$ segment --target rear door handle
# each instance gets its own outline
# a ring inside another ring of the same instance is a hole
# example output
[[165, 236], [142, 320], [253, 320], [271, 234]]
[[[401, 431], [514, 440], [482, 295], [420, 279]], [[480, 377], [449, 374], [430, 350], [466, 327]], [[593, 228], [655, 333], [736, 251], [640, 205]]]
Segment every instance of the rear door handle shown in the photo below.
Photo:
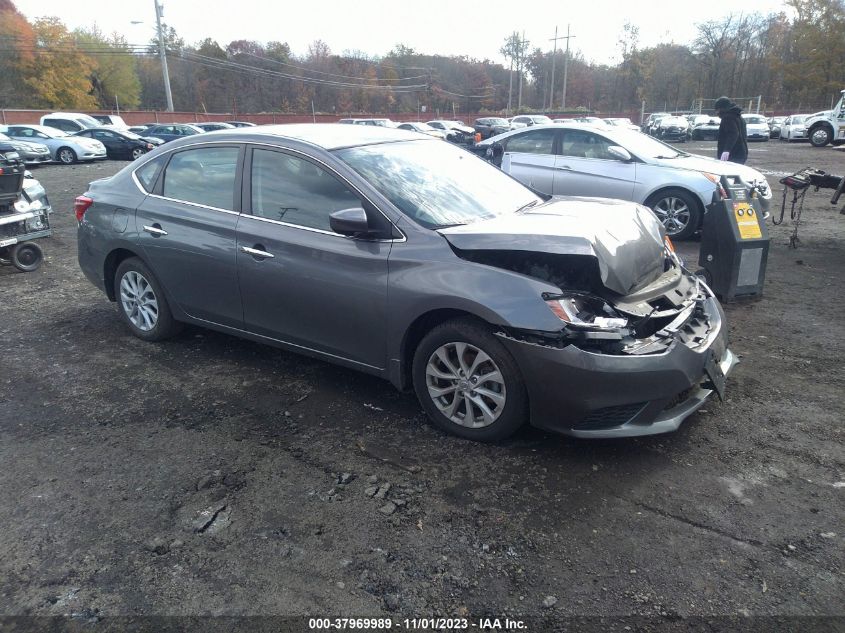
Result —
[[158, 225], [156, 224], [150, 226], [144, 225], [143, 230], [148, 233], [155, 237], [165, 236], [169, 234]]
[[242, 246], [241, 251], [254, 257], [263, 259], [268, 258], [274, 258], [274, 255], [264, 250], [250, 247]]

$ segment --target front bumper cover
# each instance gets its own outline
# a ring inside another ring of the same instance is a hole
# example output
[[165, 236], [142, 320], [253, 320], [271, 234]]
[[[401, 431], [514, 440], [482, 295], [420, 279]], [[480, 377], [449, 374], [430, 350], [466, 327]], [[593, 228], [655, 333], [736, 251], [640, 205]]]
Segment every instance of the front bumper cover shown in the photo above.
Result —
[[710, 325], [706, 340], [694, 348], [679, 338], [673, 341], [664, 353], [643, 355], [612, 355], [589, 352], [572, 345], [560, 348], [522, 341], [506, 335], [500, 337], [521, 368], [529, 395], [531, 424], [543, 429], [583, 438], [605, 438], [650, 435], [676, 430], [684, 420], [702, 405], [715, 390], [706, 372], [707, 361], [712, 357], [725, 375], [729, 374], [738, 360], [728, 348], [724, 314], [717, 300], [711, 297], [703, 302]]

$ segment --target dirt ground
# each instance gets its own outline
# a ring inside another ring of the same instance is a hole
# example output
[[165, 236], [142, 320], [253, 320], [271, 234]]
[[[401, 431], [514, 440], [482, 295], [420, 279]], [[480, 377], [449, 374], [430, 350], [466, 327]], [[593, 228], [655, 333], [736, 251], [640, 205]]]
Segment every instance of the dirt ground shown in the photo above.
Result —
[[[534, 630], [545, 630], [568, 616], [643, 616], [637, 626], [692, 626], [698, 617], [795, 616], [800, 630], [832, 630], [845, 624], [845, 454], [843, 450], [845, 326], [845, 217], [827, 203], [831, 192], [808, 193], [799, 249], [788, 248], [789, 222], [774, 228], [764, 297], [727, 306], [733, 348], [743, 359], [729, 380], [726, 402], [711, 401], [675, 434], [621, 441], [580, 441], [527, 429], [509, 442], [485, 446], [446, 436], [428, 424], [415, 399], [372, 377], [213, 332], [190, 328], [173, 341], [152, 345], [133, 338], [117, 319], [116, 308], [84, 278], [76, 263], [76, 235], [71, 203], [89, 181], [115, 173], [125, 162], [36, 169], [54, 204], [54, 237], [43, 242], [47, 263], [35, 274], [0, 268], [0, 616], [69, 615], [82, 623], [106, 622], [110, 616], [199, 615], [391, 616], [546, 617]], [[749, 164], [763, 170], [776, 191], [772, 211], [781, 203], [777, 177], [805, 166], [845, 173], [845, 151], [773, 142], [753, 144]], [[680, 147], [710, 156], [715, 144], [700, 142]], [[696, 259], [696, 241], [678, 247], [689, 260]]]

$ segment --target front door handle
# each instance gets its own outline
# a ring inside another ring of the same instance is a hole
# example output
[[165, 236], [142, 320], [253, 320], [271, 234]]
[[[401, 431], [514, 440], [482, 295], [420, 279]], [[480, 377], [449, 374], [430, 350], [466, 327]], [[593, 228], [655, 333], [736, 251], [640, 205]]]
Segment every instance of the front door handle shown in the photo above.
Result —
[[164, 230], [157, 224], [150, 226], [144, 225], [143, 230], [148, 233], [155, 237], [159, 237], [168, 235], [168, 233]]
[[274, 258], [274, 255], [262, 249], [242, 246], [241, 251], [254, 257], [263, 259], [268, 258]]
[[570, 166], [566, 165], [560, 165], [562, 166], [557, 166], [556, 169], [561, 170], [566, 170], [571, 171], [572, 169]]

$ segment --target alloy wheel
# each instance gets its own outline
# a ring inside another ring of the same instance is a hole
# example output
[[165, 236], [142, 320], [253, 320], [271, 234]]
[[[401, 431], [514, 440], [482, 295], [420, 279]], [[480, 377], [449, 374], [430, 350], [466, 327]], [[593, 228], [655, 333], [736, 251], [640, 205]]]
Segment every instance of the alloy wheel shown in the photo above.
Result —
[[829, 141], [829, 134], [827, 130], [822, 127], [820, 127], [814, 130], [812, 135], [811, 140], [815, 146], [822, 146], [826, 145]]
[[59, 151], [59, 161], [65, 164], [69, 164], [73, 163], [75, 159], [75, 155], [73, 151], [69, 149], [66, 148]]
[[653, 208], [654, 213], [664, 226], [669, 236], [677, 234], [684, 230], [690, 222], [690, 210], [687, 204], [680, 198], [673, 196], [669, 196], [660, 200]]
[[148, 280], [137, 271], [131, 270], [125, 273], [120, 283], [120, 296], [122, 308], [131, 323], [141, 331], [147, 332], [153, 329], [157, 324], [159, 312], [158, 302], [154, 291]]
[[144, 150], [140, 148], [134, 148], [132, 152], [132, 156], [133, 160], [136, 160], [145, 154]]
[[503, 411], [507, 398], [505, 382], [500, 370], [491, 357], [478, 347], [465, 342], [450, 342], [441, 346], [432, 353], [426, 367], [426, 384], [429, 396], [443, 415], [456, 424], [470, 428], [484, 428], [495, 422]]

